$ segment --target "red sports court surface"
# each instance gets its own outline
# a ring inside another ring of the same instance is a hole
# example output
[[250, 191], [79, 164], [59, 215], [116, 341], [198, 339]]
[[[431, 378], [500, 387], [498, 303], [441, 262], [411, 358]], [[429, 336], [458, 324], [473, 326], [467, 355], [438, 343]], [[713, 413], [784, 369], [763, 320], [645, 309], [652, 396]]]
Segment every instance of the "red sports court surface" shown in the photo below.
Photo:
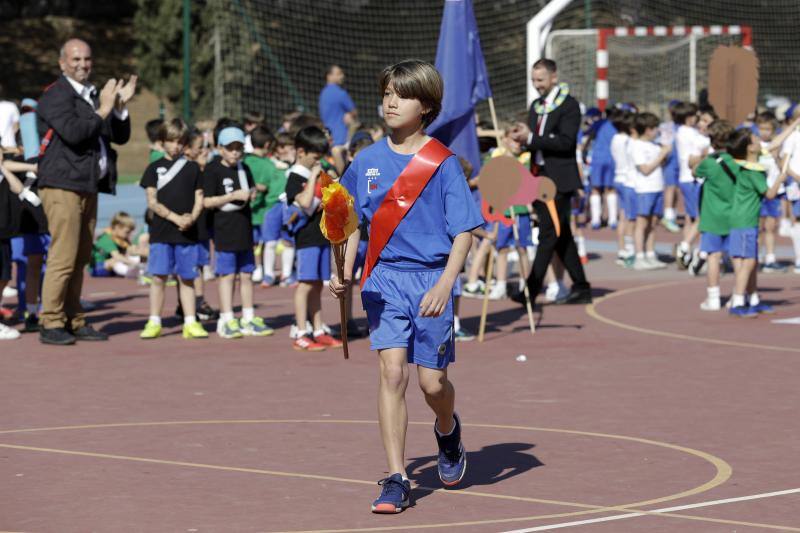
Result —
[[[535, 338], [530, 336], [524, 314], [513, 303], [491, 303], [487, 342], [459, 343], [457, 362], [451, 369], [470, 467], [461, 490], [442, 490], [436, 475], [432, 417], [414, 383], [409, 388], [408, 461], [415, 505], [399, 516], [377, 516], [368, 512], [386, 468], [376, 421], [377, 365], [366, 340], [352, 342], [349, 362], [339, 352], [297, 353], [290, 348], [291, 291], [279, 288], [257, 291], [258, 312], [282, 329], [268, 339], [183, 341], [175, 320], [166, 322], [168, 335], [158, 341], [140, 341], [137, 336], [147, 316], [147, 290], [127, 281], [88, 280], [85, 295], [100, 305], [91, 315], [95, 326], [113, 334], [110, 342], [61, 348], [41, 346], [34, 335], [0, 345], [0, 531], [448, 531], [467, 532], [566, 529], [595, 532], [667, 532], [800, 531], [800, 480], [797, 382], [800, 377], [800, 328], [771, 320], [800, 317], [800, 275], [786, 274], [761, 275], [762, 298], [777, 305], [778, 314], [750, 320], [699, 311], [705, 283], [675, 270], [641, 273], [617, 269], [608, 253], [587, 267], [598, 298], [593, 306], [545, 306]], [[476, 331], [479, 301], [462, 301], [463, 324]], [[338, 306], [326, 298], [326, 317], [335, 324]], [[732, 275], [723, 281], [723, 294], [729, 294]], [[167, 309], [174, 309], [174, 293], [169, 294]]]

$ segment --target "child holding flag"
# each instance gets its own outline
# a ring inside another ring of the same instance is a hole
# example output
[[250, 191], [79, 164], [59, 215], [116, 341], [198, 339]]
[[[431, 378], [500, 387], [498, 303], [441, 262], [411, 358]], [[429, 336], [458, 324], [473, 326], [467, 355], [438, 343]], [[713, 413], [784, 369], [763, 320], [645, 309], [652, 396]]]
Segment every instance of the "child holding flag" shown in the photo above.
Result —
[[[370, 222], [369, 248], [362, 276], [362, 301], [369, 321], [371, 348], [378, 351], [380, 368], [379, 415], [382, 438], [388, 461], [390, 476], [380, 481], [382, 492], [372, 505], [372, 511], [378, 513], [398, 513], [410, 505], [410, 486], [405, 469], [404, 459], [407, 412], [405, 393], [409, 377], [408, 363], [417, 364], [419, 383], [428, 404], [437, 416], [434, 431], [439, 448], [438, 469], [440, 478], [447, 487], [460, 483], [466, 470], [466, 455], [461, 440], [461, 423], [454, 411], [455, 392], [447, 372], [448, 364], [454, 360], [452, 290], [471, 245], [471, 230], [484, 223], [474, 203], [457, 157], [439, 142], [428, 137], [424, 130], [437, 116], [441, 108], [444, 82], [434, 66], [421, 60], [407, 60], [385, 68], [379, 79], [383, 112], [392, 134], [361, 151], [343, 176], [342, 183], [354, 197], [356, 212]], [[345, 294], [351, 279], [359, 238], [357, 231], [349, 237], [345, 260], [343, 281], [333, 274], [330, 285], [331, 292], [340, 299]]]

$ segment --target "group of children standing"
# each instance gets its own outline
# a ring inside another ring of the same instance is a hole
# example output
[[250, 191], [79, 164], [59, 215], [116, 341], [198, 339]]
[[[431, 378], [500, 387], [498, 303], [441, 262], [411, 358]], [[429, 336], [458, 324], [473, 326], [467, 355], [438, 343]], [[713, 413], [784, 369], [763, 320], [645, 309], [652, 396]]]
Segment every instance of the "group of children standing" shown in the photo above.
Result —
[[[720, 310], [719, 278], [722, 256], [730, 256], [736, 276], [735, 288], [728, 306], [732, 315], [750, 317], [773, 310], [758, 299], [755, 280], [759, 257], [758, 244], [760, 240], [766, 250], [761, 269], [766, 272], [785, 271], [777, 262], [775, 251], [776, 233], [783, 227], [783, 234], [792, 238], [795, 251], [795, 272], [800, 273], [800, 192], [800, 158], [794, 144], [800, 143], [800, 115], [788, 121], [780, 132], [778, 119], [770, 112], [759, 113], [750, 124], [743, 124], [737, 129], [717, 117], [711, 109], [698, 110], [696, 104], [676, 102], [671, 106], [671, 122], [663, 123], [651, 112], [638, 113], [629, 105], [614, 108], [608, 113], [606, 124], [615, 130], [608, 147], [613, 175], [613, 186], [606, 178], [590, 175], [595, 201], [590, 205], [593, 223], [600, 220], [599, 192], [606, 191], [608, 223], [617, 230], [618, 240], [617, 264], [639, 270], [663, 269], [668, 265], [659, 259], [655, 251], [654, 232], [659, 223], [672, 232], [683, 232], [674, 252], [677, 266], [697, 276], [706, 266], [709, 281], [708, 298], [700, 305], [703, 310]], [[683, 229], [676, 225], [674, 194], [675, 185], [680, 193], [685, 212]], [[590, 172], [605, 173], [602, 166], [591, 161]], [[605, 148], [598, 144], [600, 127], [591, 156]]]

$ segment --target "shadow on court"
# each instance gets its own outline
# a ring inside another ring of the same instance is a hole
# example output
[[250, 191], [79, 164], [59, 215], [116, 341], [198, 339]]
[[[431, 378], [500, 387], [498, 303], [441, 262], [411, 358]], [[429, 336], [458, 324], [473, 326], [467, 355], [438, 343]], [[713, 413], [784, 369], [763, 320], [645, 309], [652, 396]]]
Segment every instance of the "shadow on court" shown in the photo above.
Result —
[[[457, 487], [463, 489], [475, 486], [485, 486], [492, 485], [525, 473], [534, 468], [544, 465], [535, 455], [526, 452], [535, 447], [533, 443], [503, 443], [486, 446], [479, 450], [467, 452], [467, 471], [463, 480]], [[413, 491], [413, 500], [424, 498], [432, 493], [431, 488], [437, 488], [442, 486], [437, 470], [437, 456], [426, 456], [411, 459], [407, 470], [410, 479], [425, 488], [416, 487]]]

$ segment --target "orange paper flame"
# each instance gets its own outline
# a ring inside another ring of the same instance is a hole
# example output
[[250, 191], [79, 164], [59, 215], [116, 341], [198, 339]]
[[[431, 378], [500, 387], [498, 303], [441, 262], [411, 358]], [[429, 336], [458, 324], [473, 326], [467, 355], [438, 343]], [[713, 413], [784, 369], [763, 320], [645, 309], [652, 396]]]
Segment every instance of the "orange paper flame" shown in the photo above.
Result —
[[330, 181], [326, 184], [325, 176], [323, 176], [322, 204], [323, 214], [320, 227], [324, 236], [332, 243], [340, 243], [344, 241], [358, 229], [358, 220], [354, 208], [354, 199], [340, 183]]

